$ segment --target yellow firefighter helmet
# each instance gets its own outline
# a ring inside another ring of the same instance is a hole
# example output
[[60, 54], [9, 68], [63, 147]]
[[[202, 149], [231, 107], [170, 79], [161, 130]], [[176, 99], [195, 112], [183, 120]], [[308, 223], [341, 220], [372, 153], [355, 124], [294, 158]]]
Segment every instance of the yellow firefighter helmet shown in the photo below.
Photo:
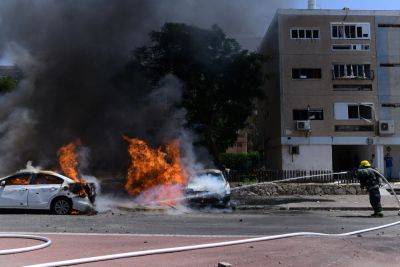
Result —
[[367, 167], [371, 167], [371, 165], [369, 161], [368, 160], [364, 160], [360, 162], [360, 167], [367, 168]]

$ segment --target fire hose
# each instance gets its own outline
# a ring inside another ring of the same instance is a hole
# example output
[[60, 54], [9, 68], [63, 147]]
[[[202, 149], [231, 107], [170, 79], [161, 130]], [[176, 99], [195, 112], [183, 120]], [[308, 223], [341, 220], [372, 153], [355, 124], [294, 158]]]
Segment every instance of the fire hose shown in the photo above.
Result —
[[[343, 237], [357, 235], [390, 227], [400, 225], [400, 221], [396, 221], [394, 222], [374, 227], [340, 234], [334, 234], [310, 232], [299, 232], [252, 238], [230, 241], [212, 243], [208, 243], [195, 245], [155, 249], [122, 253], [76, 259], [54, 262], [25, 266], [28, 267], [43, 267], [66, 266], [89, 263], [127, 258], [143, 256], [190, 251], [196, 250], [229, 246], [246, 244], [249, 243], [273, 240], [286, 238], [303, 236], [304, 237]], [[400, 202], [392, 186], [383, 175], [376, 171], [383, 180], [388, 184], [400, 207]], [[297, 177], [288, 179], [273, 181], [276, 182], [298, 180], [308, 178], [306, 177]], [[254, 184], [250, 185], [246, 185], [240, 188], [254, 186], [260, 184]], [[343, 174], [348, 172], [342, 172], [334, 174]], [[311, 178], [315, 176], [307, 176]], [[263, 182], [266, 183], [273, 183], [271, 182]]]
[[15, 234], [0, 234], [0, 238], [13, 238], [35, 240], [44, 242], [41, 244], [35, 245], [27, 247], [18, 248], [10, 249], [0, 250], [0, 255], [7, 255], [9, 254], [22, 253], [37, 250], [44, 248], [45, 248], [51, 245], [51, 241], [49, 238], [40, 236], [33, 235]]

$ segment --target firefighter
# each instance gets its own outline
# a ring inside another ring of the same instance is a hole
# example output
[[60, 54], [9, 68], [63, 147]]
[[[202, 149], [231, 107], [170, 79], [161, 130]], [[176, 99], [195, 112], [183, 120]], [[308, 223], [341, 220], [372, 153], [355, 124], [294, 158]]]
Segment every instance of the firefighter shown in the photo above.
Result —
[[374, 169], [372, 169], [370, 162], [366, 160], [362, 160], [359, 167], [356, 172], [357, 179], [359, 179], [361, 188], [365, 188], [368, 190], [369, 194], [370, 203], [374, 211], [374, 213], [370, 216], [377, 217], [383, 217], [381, 202], [381, 197], [379, 189], [381, 184], [380, 177], [376, 173]]

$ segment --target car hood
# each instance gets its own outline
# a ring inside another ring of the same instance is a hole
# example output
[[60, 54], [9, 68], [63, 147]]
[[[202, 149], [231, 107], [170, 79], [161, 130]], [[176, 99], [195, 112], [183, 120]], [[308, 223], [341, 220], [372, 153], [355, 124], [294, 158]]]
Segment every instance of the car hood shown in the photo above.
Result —
[[227, 191], [230, 191], [229, 184], [221, 182], [216, 182], [200, 181], [196, 181], [194, 182], [190, 182], [187, 186], [187, 191], [198, 192], [205, 192], [221, 194], [225, 194], [230, 193]]

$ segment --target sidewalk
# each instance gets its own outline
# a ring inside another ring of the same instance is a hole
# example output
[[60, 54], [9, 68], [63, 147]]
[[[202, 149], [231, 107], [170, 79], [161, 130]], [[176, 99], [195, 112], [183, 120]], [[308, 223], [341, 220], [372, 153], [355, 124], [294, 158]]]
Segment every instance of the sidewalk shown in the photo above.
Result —
[[[244, 210], [260, 209], [275, 210], [371, 210], [371, 208], [368, 195], [324, 195], [320, 196], [271, 196], [262, 198], [258, 197], [244, 200], [240, 200], [237, 206], [237, 209]], [[399, 205], [393, 195], [383, 195], [381, 202], [384, 210], [400, 210]]]

